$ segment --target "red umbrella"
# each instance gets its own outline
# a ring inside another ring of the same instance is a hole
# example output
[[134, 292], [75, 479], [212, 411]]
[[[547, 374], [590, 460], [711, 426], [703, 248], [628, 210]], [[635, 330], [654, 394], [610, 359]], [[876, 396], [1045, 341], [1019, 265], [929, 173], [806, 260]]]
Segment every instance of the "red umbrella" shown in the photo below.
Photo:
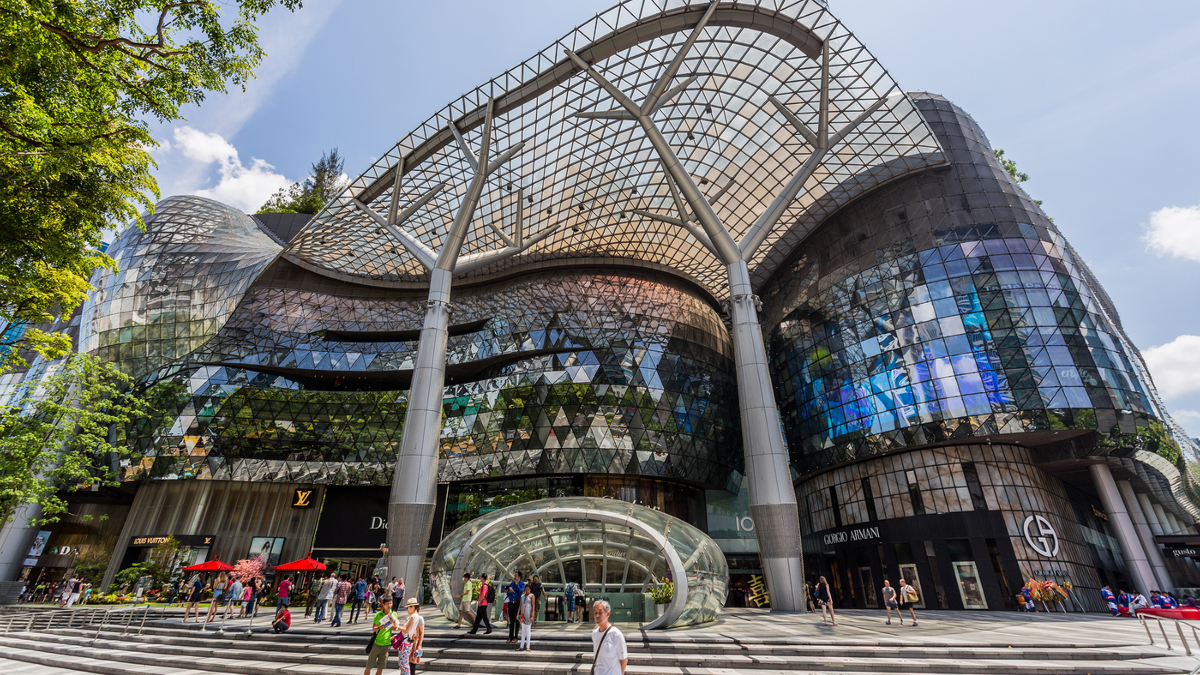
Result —
[[215, 559], [183, 568], [184, 571], [198, 571], [202, 572], [221, 571], [232, 571], [234, 567]]
[[309, 557], [303, 559], [279, 565], [274, 568], [277, 571], [303, 571], [326, 570], [326, 565]]

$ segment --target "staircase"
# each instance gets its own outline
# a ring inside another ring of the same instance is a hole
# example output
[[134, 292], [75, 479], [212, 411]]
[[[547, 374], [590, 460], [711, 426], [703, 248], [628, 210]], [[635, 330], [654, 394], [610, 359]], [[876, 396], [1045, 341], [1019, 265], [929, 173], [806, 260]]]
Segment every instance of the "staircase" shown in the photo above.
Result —
[[[961, 675], [1076, 675], [1189, 673], [1197, 662], [1155, 646], [1138, 644], [1072, 645], [1052, 641], [1054, 629], [1050, 623], [1043, 644], [924, 643], [885, 636], [876, 639], [801, 641], [794, 638], [757, 638], [709, 633], [701, 635], [684, 631], [650, 634], [629, 630], [629, 675], [765, 675], [838, 672], [848, 675], [875, 673], [951, 673]], [[365, 664], [366, 631], [339, 633], [300, 629], [281, 635], [235, 628], [222, 635], [154, 617], [141, 626], [142, 609], [130, 614], [84, 625], [82, 616], [26, 631], [24, 620], [13, 620], [11, 632], [0, 633], [0, 658], [108, 675], [196, 675], [199, 671], [253, 675], [293, 675], [297, 673], [359, 673]], [[420, 672], [470, 673], [484, 675], [567, 675], [590, 672], [591, 646], [587, 632], [535, 634], [534, 651], [517, 653], [505, 642], [502, 630], [488, 636], [464, 636], [462, 632], [435, 628], [427, 633]], [[395, 656], [389, 659], [389, 671], [397, 667]], [[0, 632], [9, 617], [0, 618]]]

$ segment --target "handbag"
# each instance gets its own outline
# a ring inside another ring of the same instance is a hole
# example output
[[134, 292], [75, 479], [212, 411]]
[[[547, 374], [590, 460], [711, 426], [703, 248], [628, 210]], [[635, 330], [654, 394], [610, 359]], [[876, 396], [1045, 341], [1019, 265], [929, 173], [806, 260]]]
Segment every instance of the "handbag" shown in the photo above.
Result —
[[910, 604], [918, 602], [918, 596], [915, 590], [910, 587], [905, 594], [905, 601]]

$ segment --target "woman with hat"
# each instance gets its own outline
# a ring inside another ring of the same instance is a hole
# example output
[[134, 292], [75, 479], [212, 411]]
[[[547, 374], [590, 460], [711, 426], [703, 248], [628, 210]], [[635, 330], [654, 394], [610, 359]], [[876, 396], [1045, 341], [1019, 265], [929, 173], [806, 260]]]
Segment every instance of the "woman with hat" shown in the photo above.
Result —
[[416, 665], [420, 662], [424, 633], [425, 620], [419, 613], [419, 604], [416, 598], [409, 598], [406, 602], [406, 609], [408, 613], [408, 619], [402, 629], [403, 643], [395, 646], [395, 638], [392, 642], [401, 655], [399, 661], [401, 675], [415, 675]]

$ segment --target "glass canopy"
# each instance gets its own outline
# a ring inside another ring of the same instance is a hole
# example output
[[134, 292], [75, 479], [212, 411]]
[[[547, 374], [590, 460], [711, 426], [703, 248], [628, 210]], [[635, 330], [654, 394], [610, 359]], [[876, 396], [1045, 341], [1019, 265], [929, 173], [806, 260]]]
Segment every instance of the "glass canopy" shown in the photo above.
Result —
[[430, 571], [433, 598], [447, 619], [456, 620], [458, 609], [452, 597], [461, 592], [463, 573], [486, 574], [504, 584], [519, 570], [525, 578], [538, 574], [548, 591], [562, 590], [569, 581], [584, 584], [589, 596], [608, 593], [646, 593], [656, 581], [674, 581], [676, 594], [664, 614], [645, 626], [651, 628], [696, 624], [714, 620], [725, 602], [728, 574], [725, 558], [716, 543], [700, 530], [680, 520], [644, 506], [603, 498], [572, 497], [538, 500], [493, 511], [461, 527], [445, 538], [434, 554]]
[[[570, 259], [636, 261], [685, 275], [721, 298], [727, 295], [725, 266], [686, 228], [638, 215], [638, 211], [687, 220], [672, 197], [659, 157], [635, 122], [578, 116], [612, 108], [615, 100], [566, 57], [568, 48], [593, 65], [624, 92], [645, 95], [662, 75], [713, 2], [630, 0], [605, 11], [527, 60], [448, 104], [391, 148], [322, 210], [290, 243], [283, 256], [306, 269], [389, 287], [423, 282], [429, 275], [379, 217], [427, 247], [439, 251], [470, 182], [489, 100], [495, 99], [494, 156], [520, 146], [519, 152], [489, 177], [461, 252], [464, 257], [496, 250], [514, 242], [538, 240], [527, 251], [463, 274], [485, 276], [534, 263]], [[931, 130], [885, 69], [819, 0], [760, 0], [719, 4], [689, 50], [654, 118], [664, 137], [735, 240], [742, 240], [792, 175], [813, 155], [814, 145], [795, 130], [780, 107], [811, 129], [826, 115], [831, 129], [850, 131], [839, 136], [748, 263], [756, 286], [820, 222], [858, 195], [899, 176], [945, 161]], [[827, 108], [822, 112], [822, 50], [828, 47]]]

